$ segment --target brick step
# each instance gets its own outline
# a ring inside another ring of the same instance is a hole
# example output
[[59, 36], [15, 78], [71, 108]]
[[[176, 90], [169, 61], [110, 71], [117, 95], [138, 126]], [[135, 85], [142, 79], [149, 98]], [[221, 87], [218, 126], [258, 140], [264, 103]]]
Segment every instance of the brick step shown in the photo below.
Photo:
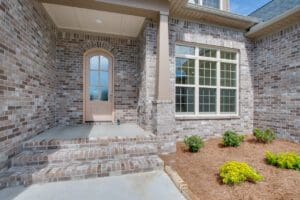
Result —
[[152, 156], [132, 157], [127, 159], [113, 160], [103, 162], [99, 161], [75, 162], [64, 163], [44, 165], [24, 166], [12, 167], [3, 175], [0, 174], [0, 187], [6, 187], [20, 185], [28, 185], [37, 183], [41, 183], [61, 181], [83, 179], [100, 177], [118, 175], [133, 173], [143, 172], [155, 170], [162, 170], [164, 163], [156, 154]]
[[93, 148], [86, 147], [74, 149], [70, 150], [70, 149], [43, 150], [36, 150], [32, 151], [28, 150], [23, 152], [12, 158], [12, 166], [40, 165], [57, 163], [61, 162], [80, 161], [107, 160], [124, 159], [132, 157], [141, 156], [145, 156], [154, 155], [158, 154], [158, 147], [154, 144], [150, 145], [144, 144], [138, 144], [136, 145], [123, 145], [119, 146], [119, 145], [100, 147], [91, 147]]
[[174, 135], [166, 136], [162, 136], [146, 135], [148, 136], [125, 137], [114, 137], [108, 138], [110, 137], [94, 138], [80, 138], [65, 140], [67, 139], [59, 139], [37, 140], [31, 140], [23, 142], [23, 150], [39, 150], [62, 149], [74, 149], [86, 147], [100, 147], [120, 145], [125, 145], [148, 144], [156, 144], [173, 143], [176, 139]]

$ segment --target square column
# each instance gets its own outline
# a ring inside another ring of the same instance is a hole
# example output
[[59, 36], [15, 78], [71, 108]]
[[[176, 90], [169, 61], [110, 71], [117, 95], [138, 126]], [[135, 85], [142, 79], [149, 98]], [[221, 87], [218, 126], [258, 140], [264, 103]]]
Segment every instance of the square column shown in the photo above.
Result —
[[171, 95], [171, 90], [170, 86], [171, 86], [170, 74], [169, 51], [169, 34], [168, 15], [164, 13], [160, 13], [159, 22], [158, 38], [157, 45], [158, 49], [157, 66], [157, 72], [156, 79], [157, 77], [156, 88], [156, 99], [153, 103], [154, 119], [154, 132], [158, 135], [173, 134], [175, 127], [175, 110], [173, 102], [173, 98]]
[[156, 87], [157, 93], [156, 92], [157, 97], [157, 101], [158, 100], [170, 101], [171, 99], [170, 83], [169, 54], [169, 38], [168, 19], [168, 15], [166, 14], [162, 14], [161, 12], [159, 19], [158, 41], [158, 56], [157, 77], [157, 83]]

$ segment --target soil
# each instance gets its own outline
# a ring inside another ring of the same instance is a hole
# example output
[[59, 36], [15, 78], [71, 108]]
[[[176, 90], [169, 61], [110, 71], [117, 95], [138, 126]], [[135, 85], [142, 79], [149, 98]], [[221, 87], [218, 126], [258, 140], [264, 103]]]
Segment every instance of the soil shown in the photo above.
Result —
[[[247, 136], [244, 143], [242, 143], [240, 147], [236, 148], [232, 147], [226, 148], [221, 145], [221, 139], [212, 139], [205, 142], [205, 146], [197, 153], [191, 153], [187, 151], [185, 145], [181, 142], [177, 144], [177, 153], [161, 156], [165, 163], [174, 169], [188, 185], [191, 191], [201, 200], [269, 200], [300, 200], [300, 172], [294, 170], [280, 169], [270, 165], [266, 164], [265, 157], [265, 152], [270, 151], [276, 153], [292, 151], [300, 154], [300, 145], [286, 141], [281, 140], [277, 140], [270, 144], [266, 144], [256, 143], [254, 136]], [[228, 161], [233, 161], [246, 162], [255, 169], [264, 177], [263, 181], [255, 184], [247, 182], [233, 186], [222, 184], [219, 175], [219, 167]]]

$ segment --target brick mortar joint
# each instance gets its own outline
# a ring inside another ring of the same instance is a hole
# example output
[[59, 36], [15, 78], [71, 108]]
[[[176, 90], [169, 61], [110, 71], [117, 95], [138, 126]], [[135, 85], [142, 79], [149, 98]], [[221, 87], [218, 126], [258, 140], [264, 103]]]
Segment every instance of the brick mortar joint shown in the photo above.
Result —
[[157, 105], [158, 104], [172, 104], [175, 102], [172, 100], [153, 100], [152, 103]]

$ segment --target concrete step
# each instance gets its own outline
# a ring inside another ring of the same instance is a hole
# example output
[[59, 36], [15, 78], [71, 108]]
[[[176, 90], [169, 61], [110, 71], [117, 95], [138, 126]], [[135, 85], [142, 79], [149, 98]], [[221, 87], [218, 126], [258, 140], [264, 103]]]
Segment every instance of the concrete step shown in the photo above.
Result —
[[0, 175], [0, 187], [6, 187], [20, 185], [28, 185], [37, 183], [41, 183], [61, 181], [82, 179], [100, 177], [118, 175], [133, 173], [143, 172], [155, 170], [162, 170], [164, 165], [163, 161], [156, 155], [151, 156], [146, 156], [132, 157], [124, 159], [112, 160], [98, 160], [82, 162], [83, 161], [77, 161], [53, 164], [43, 165], [22, 166], [18, 166], [12, 167], [6, 172]]
[[79, 147], [76, 149], [67, 149], [45, 150], [28, 150], [24, 151], [16, 156], [12, 158], [12, 166], [40, 165], [49, 164], [60, 163], [64, 163], [74, 161], [80, 161], [84, 162], [86, 161], [109, 160], [125, 159], [130, 157], [145, 156], [154, 155], [158, 154], [158, 147], [154, 144], [142, 144], [130, 145], [117, 145], [98, 147]]

